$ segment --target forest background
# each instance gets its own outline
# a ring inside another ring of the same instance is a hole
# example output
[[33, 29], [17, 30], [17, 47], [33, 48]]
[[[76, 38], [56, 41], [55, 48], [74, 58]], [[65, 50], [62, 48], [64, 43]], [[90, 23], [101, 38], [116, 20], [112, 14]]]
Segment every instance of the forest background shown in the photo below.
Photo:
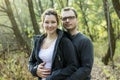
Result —
[[[120, 75], [119, 77], [120, 71], [120, 21], [120, 0], [0, 0], [0, 80], [37, 80], [36, 78], [32, 76], [28, 70], [28, 64], [29, 56], [30, 56], [33, 45], [33, 36], [42, 33], [42, 27], [40, 26], [41, 16], [45, 9], [52, 8], [56, 9], [59, 14], [60, 14], [61, 9], [67, 6], [69, 6], [73, 7], [77, 10], [78, 14], [79, 22], [78, 28], [80, 32], [86, 35], [92, 40], [94, 47], [94, 63], [92, 71], [92, 80], [120, 80]], [[61, 24], [59, 28], [62, 28]]]

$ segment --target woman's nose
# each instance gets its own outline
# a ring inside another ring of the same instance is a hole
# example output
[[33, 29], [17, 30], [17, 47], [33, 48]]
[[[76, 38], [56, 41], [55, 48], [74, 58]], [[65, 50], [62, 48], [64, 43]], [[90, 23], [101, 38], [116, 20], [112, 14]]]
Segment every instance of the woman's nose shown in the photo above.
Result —
[[51, 27], [53, 25], [51, 23], [47, 26]]

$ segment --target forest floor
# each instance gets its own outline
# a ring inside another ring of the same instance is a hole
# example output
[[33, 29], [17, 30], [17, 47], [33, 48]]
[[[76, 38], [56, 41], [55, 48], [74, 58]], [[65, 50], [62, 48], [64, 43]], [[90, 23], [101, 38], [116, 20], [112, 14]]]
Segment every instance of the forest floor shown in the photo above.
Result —
[[[95, 59], [95, 60], [92, 71], [91, 76], [92, 74], [92, 80], [120, 80], [120, 64], [116, 63], [114, 68], [113, 70], [112, 65], [104, 65], [99, 59], [99, 63], [98, 64], [98, 60]], [[98, 59], [98, 58], [97, 57], [97, 59]]]
[[[13, 54], [9, 53], [10, 54], [6, 55], [5, 56], [0, 58], [0, 80], [37, 80], [37, 78], [33, 77], [29, 71], [28, 70], [28, 66], [27, 66], [29, 58], [30, 57], [25, 57], [25, 53], [17, 52], [15, 53], [11, 53]], [[92, 75], [92, 79], [90, 80], [120, 80], [120, 63], [119, 65], [120, 60], [116, 59], [119, 61], [115, 61], [115, 67], [116, 68], [112, 69], [112, 65], [110, 65], [112, 63], [109, 63], [109, 65], [105, 65], [102, 63], [101, 58], [102, 57], [96, 57], [95, 55], [94, 62], [94, 63], [91, 75]]]

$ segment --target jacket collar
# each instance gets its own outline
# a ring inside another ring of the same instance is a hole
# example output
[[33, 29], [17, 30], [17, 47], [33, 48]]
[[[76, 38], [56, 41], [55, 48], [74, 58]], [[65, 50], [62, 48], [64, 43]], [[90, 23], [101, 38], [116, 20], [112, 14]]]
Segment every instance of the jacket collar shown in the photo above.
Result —
[[[61, 38], [62, 40], [63, 35], [63, 31], [62, 31], [59, 29], [57, 29], [57, 33], [58, 35], [54, 49], [54, 51], [52, 61], [52, 65], [53, 65], [56, 55], [58, 46], [60, 42]], [[41, 34], [43, 35], [38, 35], [37, 37], [38, 41], [37, 46], [37, 53], [36, 51], [37, 55], [36, 56], [39, 62], [43, 61], [39, 58], [38, 54], [39, 54], [40, 47], [42, 43], [42, 42], [46, 36], [46, 34]]]
[[55, 48], [54, 46], [54, 51], [52, 61], [52, 65], [54, 63], [54, 59], [55, 59], [57, 53], [57, 49], [60, 43], [61, 38], [62, 40], [63, 35], [63, 31], [62, 31], [59, 29], [57, 29], [58, 37], [56, 41]]

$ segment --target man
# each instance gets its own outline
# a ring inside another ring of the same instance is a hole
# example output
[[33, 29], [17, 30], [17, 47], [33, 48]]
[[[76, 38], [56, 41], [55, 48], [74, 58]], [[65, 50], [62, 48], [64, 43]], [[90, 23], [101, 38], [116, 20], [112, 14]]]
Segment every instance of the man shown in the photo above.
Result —
[[62, 9], [61, 14], [62, 20], [62, 24], [66, 30], [65, 35], [70, 38], [75, 48], [78, 61], [78, 67], [77, 71], [72, 74], [69, 78], [66, 79], [68, 80], [90, 80], [91, 76], [90, 76], [93, 64], [93, 47], [92, 43], [86, 36], [82, 34], [77, 30], [78, 20], [78, 16], [76, 11], [75, 10], [75, 9], [69, 7], [65, 7], [67, 8]]

